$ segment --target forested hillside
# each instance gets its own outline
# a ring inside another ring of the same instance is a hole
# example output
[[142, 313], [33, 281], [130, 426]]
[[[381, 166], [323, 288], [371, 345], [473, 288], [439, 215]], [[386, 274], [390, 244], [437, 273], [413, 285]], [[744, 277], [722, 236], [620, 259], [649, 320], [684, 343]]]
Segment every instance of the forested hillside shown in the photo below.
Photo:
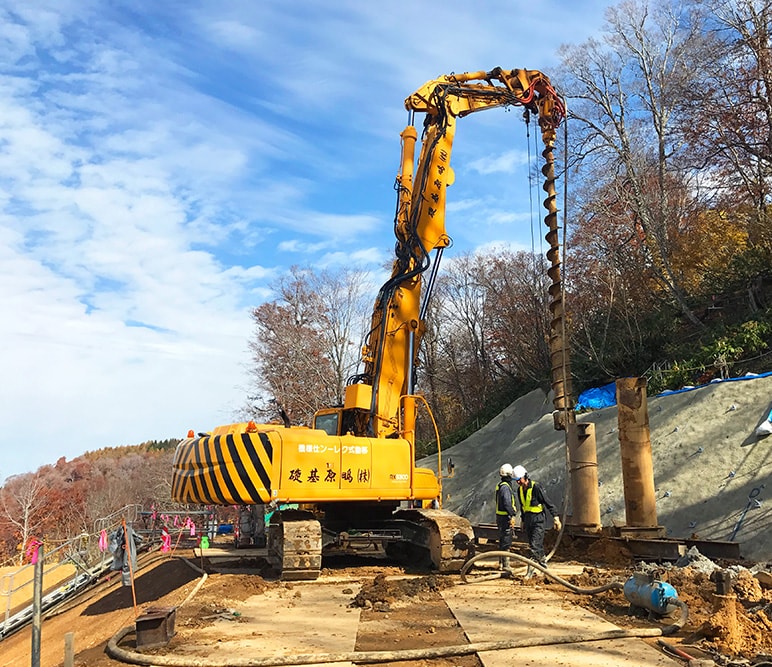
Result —
[[33, 537], [44, 541], [47, 550], [82, 533], [94, 534], [94, 522], [130, 504], [139, 504], [145, 508], [170, 509], [170, 487], [173, 453], [178, 440], [148, 441], [136, 446], [113, 447], [87, 453], [70, 461], [61, 458], [55, 464], [42, 467], [35, 472], [12, 476], [0, 489], [0, 565], [19, 564], [25, 559], [24, 548]]

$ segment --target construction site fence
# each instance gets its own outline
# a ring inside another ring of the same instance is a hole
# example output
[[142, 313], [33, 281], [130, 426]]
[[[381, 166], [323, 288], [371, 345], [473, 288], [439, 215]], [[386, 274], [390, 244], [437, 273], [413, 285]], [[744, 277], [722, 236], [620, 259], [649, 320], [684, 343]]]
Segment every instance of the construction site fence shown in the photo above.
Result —
[[[143, 535], [148, 544], [154, 541], [152, 534], [139, 528], [142, 509], [140, 505], [130, 505], [94, 522], [93, 533], [86, 532], [71, 538], [51, 549], [44, 545], [39, 553], [42, 558], [43, 582], [43, 609], [48, 609], [85, 587], [111, 568], [114, 561], [113, 555], [104, 546], [104, 536], [100, 547], [100, 537], [113, 532], [125, 523]], [[32, 614], [31, 607], [34, 591], [34, 563], [29, 563], [0, 576], [0, 639], [28, 621]]]
[[[175, 551], [197, 547], [203, 534], [213, 538], [218, 527], [213, 511], [187, 508], [158, 511], [144, 509], [140, 504], [131, 504], [95, 521], [91, 532], [84, 532], [67, 540], [53, 548], [44, 543], [41, 553], [43, 569], [43, 610], [48, 610], [64, 600], [73, 596], [111, 570], [115, 561], [107, 543], [111, 534], [124, 525], [142, 538], [140, 550], [145, 550], [160, 545], [164, 531], [171, 535], [171, 548]], [[34, 564], [29, 563], [0, 576], [0, 640], [30, 621], [32, 617], [32, 603], [34, 591]]]

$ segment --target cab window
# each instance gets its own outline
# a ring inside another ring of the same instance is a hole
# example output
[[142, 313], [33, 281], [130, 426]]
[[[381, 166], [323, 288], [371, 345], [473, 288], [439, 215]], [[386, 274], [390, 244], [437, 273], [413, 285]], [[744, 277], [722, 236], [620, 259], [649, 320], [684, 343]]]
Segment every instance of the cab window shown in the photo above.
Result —
[[338, 435], [339, 415], [338, 411], [333, 413], [316, 415], [314, 419], [314, 428], [323, 430], [329, 435]]

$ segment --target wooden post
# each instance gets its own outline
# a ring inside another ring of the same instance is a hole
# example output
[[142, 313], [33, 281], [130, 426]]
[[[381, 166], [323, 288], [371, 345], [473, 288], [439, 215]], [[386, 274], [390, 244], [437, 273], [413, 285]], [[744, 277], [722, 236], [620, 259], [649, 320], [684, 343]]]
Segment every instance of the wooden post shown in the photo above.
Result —
[[73, 667], [74, 663], [74, 632], [67, 632], [64, 636], [65, 647], [64, 650], [64, 662], [63, 667]]

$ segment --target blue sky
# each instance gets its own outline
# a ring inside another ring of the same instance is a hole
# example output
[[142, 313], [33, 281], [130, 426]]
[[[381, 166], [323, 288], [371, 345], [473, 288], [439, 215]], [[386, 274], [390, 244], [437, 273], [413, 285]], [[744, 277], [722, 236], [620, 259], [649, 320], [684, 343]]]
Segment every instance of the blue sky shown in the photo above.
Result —
[[[246, 394], [250, 308], [265, 300], [269, 283], [294, 264], [333, 268], [347, 262], [378, 273], [390, 258], [399, 136], [408, 118], [402, 101], [426, 81], [448, 73], [501, 67], [539, 69], [550, 75], [561, 43], [579, 43], [601, 30], [605, 2], [466, 1], [264, 0], [220, 3], [199, 1], [0, 0], [0, 357], [1, 479], [94, 449], [174, 437], [232, 421]], [[448, 255], [496, 242], [529, 248], [534, 214], [539, 236], [541, 189], [532, 203], [527, 183], [529, 145], [519, 111], [491, 110], [459, 121], [453, 159], [458, 181], [449, 192], [447, 228], [455, 243]]]

